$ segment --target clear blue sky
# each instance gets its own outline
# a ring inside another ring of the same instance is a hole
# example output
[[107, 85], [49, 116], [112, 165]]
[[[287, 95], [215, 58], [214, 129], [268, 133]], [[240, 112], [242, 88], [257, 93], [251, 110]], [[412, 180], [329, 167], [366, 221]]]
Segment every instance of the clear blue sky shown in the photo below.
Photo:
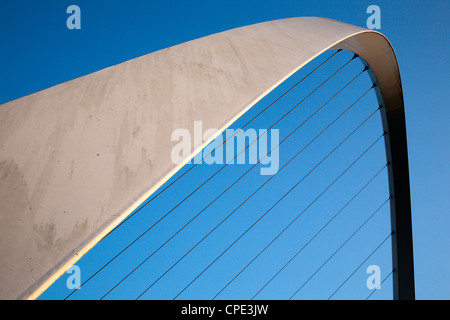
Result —
[[[23, 1], [1, 0], [0, 5], [0, 104], [60, 83], [151, 52], [204, 36], [229, 29], [259, 22], [289, 17], [308, 16], [326, 17], [365, 27], [368, 16], [366, 9], [371, 3], [381, 7], [381, 32], [387, 36], [393, 45], [398, 57], [404, 90], [407, 126], [411, 184], [416, 280], [416, 294], [419, 299], [450, 299], [450, 277], [448, 271], [450, 251], [448, 230], [450, 226], [449, 185], [449, 151], [448, 147], [450, 111], [446, 96], [449, 83], [449, 24], [450, 4], [447, 0], [417, 1], [363, 1], [359, 0], [343, 1], [252, 1], [219, 0], [215, 1], [82, 1]], [[81, 30], [67, 30], [66, 25], [66, 8], [74, 3], [81, 8]], [[174, 250], [183, 250], [182, 245], [174, 246]], [[161, 211], [168, 205], [161, 201]], [[49, 297], [62, 298], [56, 294], [52, 296], [49, 292]], [[207, 194], [198, 201], [206, 201]], [[204, 165], [201, 170], [212, 170]], [[114, 277], [113, 273], [108, 273], [109, 278]], [[281, 284], [278, 290], [283, 291]]]

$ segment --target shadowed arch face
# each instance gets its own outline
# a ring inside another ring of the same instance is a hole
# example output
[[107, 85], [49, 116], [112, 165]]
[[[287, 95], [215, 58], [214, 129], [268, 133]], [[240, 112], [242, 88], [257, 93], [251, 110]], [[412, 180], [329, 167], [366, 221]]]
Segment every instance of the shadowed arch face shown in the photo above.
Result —
[[[379, 89], [379, 98], [385, 109], [384, 126], [389, 135], [386, 141], [388, 159], [391, 163], [392, 225], [396, 235], [394, 262], [399, 284], [409, 283], [409, 297], [398, 293], [396, 298], [413, 298], [413, 285], [406, 280], [412, 275], [412, 252], [410, 234], [409, 181], [402, 90], [399, 72], [395, 55], [387, 39], [379, 33], [331, 20], [319, 18], [294, 18], [263, 23], [227, 31], [156, 52], [97, 72], [4, 104], [0, 107], [0, 145], [0, 163], [12, 163], [0, 169], [1, 175], [11, 177], [11, 188], [0, 191], [0, 205], [7, 222], [0, 227], [4, 238], [1, 249], [9, 255], [0, 264], [2, 287], [0, 297], [8, 299], [36, 297], [165, 182], [199, 151], [269, 92], [307, 63], [328, 49], [343, 49], [355, 52], [368, 63]], [[182, 163], [174, 165], [171, 160], [171, 132], [180, 126], [192, 131], [194, 120], [200, 120], [209, 128], [221, 128], [217, 133], [198, 143]], [[10, 218], [16, 215], [22, 215], [30, 210], [21, 222]], [[27, 202], [27, 206], [11, 203], [16, 199]], [[13, 193], [23, 189], [26, 200]], [[8, 175], [8, 167], [22, 174]], [[398, 257], [399, 252], [407, 252], [407, 257]]]

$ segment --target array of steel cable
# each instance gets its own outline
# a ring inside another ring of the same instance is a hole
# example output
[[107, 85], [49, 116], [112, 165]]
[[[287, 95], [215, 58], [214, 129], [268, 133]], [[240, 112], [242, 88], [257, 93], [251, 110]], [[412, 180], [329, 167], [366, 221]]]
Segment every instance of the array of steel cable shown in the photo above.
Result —
[[[259, 164], [265, 157], [260, 160], [248, 170], [238, 179], [223, 192], [205, 207], [192, 219], [178, 231], [161, 246], [157, 250], [153, 252], [145, 259], [115, 286], [109, 291], [107, 293], [103, 298], [118, 286], [122, 282], [127, 278], [157, 252], [179, 233], [182, 230], [201, 214], [226, 192], [240, 180], [249, 172]], [[224, 222], [236, 212], [238, 208], [239, 208], [259, 191], [264, 186], [273, 178], [287, 166], [293, 159], [306, 149], [305, 146], [300, 152], [286, 164], [275, 174], [268, 179], [258, 190], [253, 193], [231, 213], [223, 220], [210, 232], [203, 238], [198, 243], [173, 265], [159, 278], [146, 289], [140, 296], [153, 286], [155, 284], [185, 257], [202, 242], [214, 231]], [[280, 143], [280, 144], [274, 148], [277, 148], [291, 136], [295, 132], [314, 115], [328, 103], [331, 99], [320, 108], [317, 111], [301, 124], [284, 139]], [[327, 129], [331, 126], [331, 124], [324, 130], [314, 139], [306, 146], [308, 146]], [[355, 103], [354, 102], [344, 113], [350, 109]], [[362, 98], [368, 91], [367, 91], [360, 97]], [[357, 77], [361, 74], [360, 72]], [[335, 94], [332, 99], [336, 96]], [[188, 197], [193, 194], [191, 193]], [[339, 92], [343, 91], [341, 89]], [[272, 148], [271, 152], [274, 150]]]
[[[376, 173], [349, 201], [317, 232], [309, 240], [274, 276], [252, 297], [252, 301], [287, 265], [317, 237], [337, 216], [342, 213], [347, 206], [368, 186], [385, 168], [384, 167]], [[240, 270], [238, 274], [234, 277], [213, 297], [213, 300], [219, 296], [240, 274], [244, 271], [264, 252], [288, 229], [292, 225], [293, 225], [308, 208], [304, 210], [282, 230], [277, 236], [256, 255], [244, 268]], [[382, 204], [384, 205], [387, 201]], [[378, 209], [376, 212], [380, 211]]]
[[[301, 289], [323, 268], [348, 242], [374, 217], [376, 213], [378, 213], [381, 209], [390, 199], [389, 197], [388, 199], [384, 201], [382, 205], [381, 205], [359, 226], [341, 245], [337, 250], [333, 252], [334, 253], [328, 257], [322, 265], [318, 268], [316, 270], [295, 292], [290, 296], [289, 300], [291, 300], [294, 296], [298, 294]], [[293, 258], [284, 265], [283, 268], [289, 264], [292, 260], [294, 258], [299, 254], [297, 253], [295, 254]], [[269, 283], [268, 281], [267, 283], [264, 287]]]
[[[148, 255], [119, 281], [103, 295], [101, 299], [105, 298], [153, 256], [158, 252], [202, 214], [214, 203], [240, 181], [266, 157], [291, 137], [321, 110], [332, 101], [368, 69], [364, 68], [344, 86], [299, 125], [265, 156], [253, 165], [186, 223], [155, 250]], [[229, 214], [155, 280], [146, 287], [135, 299], [139, 299], [216, 230], [275, 177], [288, 166], [314, 142], [373, 89], [375, 85], [367, 89], [351, 104], [292, 157], [273, 175], [254, 191]], [[378, 112], [378, 107], [305, 175], [289, 190], [285, 193], [261, 216], [224, 250], [174, 297], [175, 300], [182, 294], [247, 233], [315, 170], [323, 163], [354, 134]], [[281, 236], [287, 230], [324, 194], [371, 149], [388, 133], [384, 132], [363, 152], [326, 188], [294, 219], [231, 279], [213, 298], [214, 300]], [[260, 136], [239, 153], [203, 182], [148, 228], [81, 284], [82, 287], [163, 220], [184, 202], [210, 181], [230, 163], [260, 138]], [[295, 259], [303, 250], [307, 246], [375, 179], [390, 164], [387, 163], [302, 247], [253, 297], [252, 300]], [[246, 123], [223, 143], [224, 144], [241, 130], [265, 112], [277, 102], [338, 54], [342, 50], [337, 50], [303, 78], [297, 82], [293, 86]], [[357, 56], [355, 55], [287, 112], [266, 130], [264, 134], [285, 118], [325, 84], [354, 60]], [[322, 267], [336, 255], [352, 238], [391, 198], [388, 198], [312, 275], [291, 295], [290, 300], [319, 272]], [[212, 151], [160, 191], [114, 229], [111, 234], [155, 199], [191, 171], [200, 163], [211, 155]], [[390, 234], [369, 256], [336, 290], [329, 298], [333, 297], [356, 272], [390, 236]], [[67, 299], [76, 291], [72, 291], [65, 299]]]
[[[377, 110], [376, 110], [368, 117], [354, 130], [336, 147], [330, 152], [312, 169], [305, 175], [287, 192], [273, 205], [255, 222], [243, 233], [225, 250], [209, 265], [176, 296], [175, 299], [183, 292], [194, 282], [234, 245], [250, 230], [290, 193], [297, 187], [336, 150], [349, 138], [365, 123], [374, 115]], [[344, 173], [348, 171], [368, 150], [370, 150], [381, 137], [380, 137], [356, 160], [336, 179], [309, 205], [305, 211], [338, 180], [342, 177]], [[254, 192], [232, 212], [229, 216], [234, 213], [246, 202], [258, 192], [264, 186], [273, 178], [277, 175], [274, 174], [259, 188]], [[138, 298], [141, 296], [162, 277], [161, 277], [156, 281], [141, 294]], [[177, 263], [172, 266], [169, 270], [185, 257], [184, 255]], [[286, 165], [277, 172], [277, 173], [281, 172]], [[295, 157], [301, 153], [297, 153]], [[193, 247], [195, 247], [200, 243], [198, 243]], [[300, 151], [302, 151], [306, 148], [304, 148]], [[302, 212], [300, 215], [304, 213]]]
[[[200, 186], [193, 191], [155, 223], [117, 254], [91, 276], [82, 283], [81, 287], [94, 277], [136, 242], [141, 238], [166, 217], [182, 203], [186, 200], [213, 178], [242, 153], [250, 147], [249, 145], [210, 177], [203, 182]], [[226, 140], [222, 144], [222, 145], [232, 138], [240, 131], [266, 111], [282, 98], [299, 85], [330, 60], [341, 50], [338, 50], [315, 68], [283, 94], [251, 119]], [[188, 173], [194, 169], [201, 162], [211, 155], [212, 151], [199, 161], [177, 178], [152, 197], [138, 209], [136, 210], [110, 232], [105, 237], [105, 238], [110, 235], [121, 226], [144, 208], [173, 185], [184, 177]], [[350, 62], [349, 61], [329, 77], [314, 91], [316, 91], [328, 81], [332, 78]], [[270, 127], [274, 126], [296, 108], [314, 92], [311, 92], [310, 94], [275, 123]], [[69, 298], [76, 291], [72, 291], [65, 299]], [[352, 60], [356, 57], [354, 56]]]

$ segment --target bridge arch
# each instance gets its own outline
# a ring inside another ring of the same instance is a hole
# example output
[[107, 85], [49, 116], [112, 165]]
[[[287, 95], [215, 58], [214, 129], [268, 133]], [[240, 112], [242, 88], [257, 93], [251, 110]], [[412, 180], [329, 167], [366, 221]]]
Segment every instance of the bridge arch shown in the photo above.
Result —
[[[137, 58], [4, 104], [0, 108], [0, 121], [3, 127], [0, 133], [0, 160], [15, 164], [0, 166], [0, 175], [11, 177], [8, 186], [0, 188], [0, 210], [7, 218], [0, 228], [4, 239], [1, 245], [3, 258], [0, 266], [2, 298], [36, 298], [73, 264], [123, 220], [211, 141], [266, 95], [294, 73], [325, 51], [331, 49], [349, 50], [360, 56], [369, 67], [381, 107], [388, 163], [393, 237], [394, 299], [414, 299], [410, 194], [404, 106], [400, 72], [394, 51], [387, 38], [380, 33], [333, 20], [313, 17], [305, 17], [271, 21], [230, 30], [185, 43]], [[195, 120], [201, 120], [208, 127], [221, 129], [205, 141], [197, 144], [193, 153], [177, 166], [171, 162], [170, 133], [180, 127], [191, 129]], [[16, 147], [34, 141], [24, 150]], [[11, 168], [16, 168], [21, 174], [11, 174]], [[15, 192], [28, 194], [26, 200]]]

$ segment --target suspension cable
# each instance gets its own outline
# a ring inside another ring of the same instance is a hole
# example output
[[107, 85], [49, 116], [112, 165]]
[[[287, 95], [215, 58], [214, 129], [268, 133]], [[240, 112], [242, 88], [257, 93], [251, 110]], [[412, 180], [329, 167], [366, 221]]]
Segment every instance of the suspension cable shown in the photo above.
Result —
[[373, 290], [366, 299], [366, 300], [370, 300], [369, 299], [376, 291], [380, 289], [382, 284], [392, 275], [395, 270], [394, 268], [382, 281], [379, 285], [380, 286], [378, 286], [374, 289]]
[[371, 256], [377, 252], [382, 245], [391, 237], [392, 233], [391, 233], [373, 250], [372, 251], [357, 268], [356, 267], [353, 271], [329, 297], [328, 300], [331, 300], [332, 297], [348, 282], [350, 278], [352, 278], [355, 273], [369, 260]]

